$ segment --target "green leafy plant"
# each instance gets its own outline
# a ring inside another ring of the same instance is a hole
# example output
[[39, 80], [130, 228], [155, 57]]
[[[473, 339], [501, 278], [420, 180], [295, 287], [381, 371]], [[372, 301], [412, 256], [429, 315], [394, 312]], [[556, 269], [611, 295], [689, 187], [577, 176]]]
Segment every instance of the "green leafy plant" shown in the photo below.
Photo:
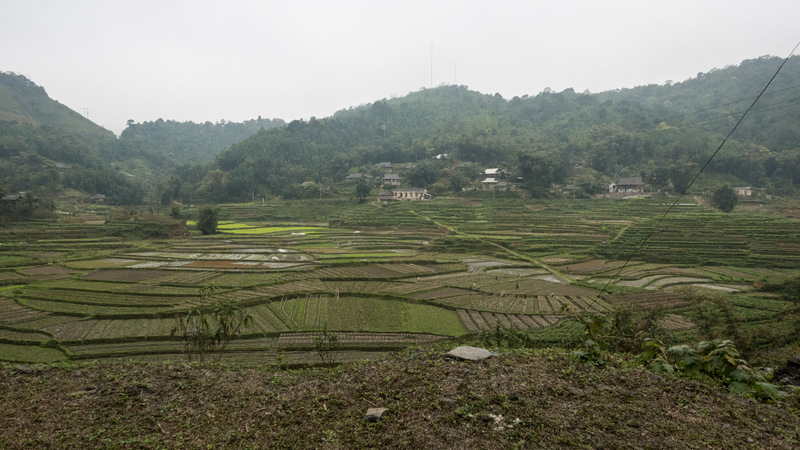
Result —
[[675, 370], [673, 365], [669, 362], [669, 358], [663, 344], [660, 340], [653, 338], [645, 338], [642, 344], [642, 352], [636, 357], [640, 362], [648, 365], [653, 372], [659, 374], [673, 374]]
[[605, 354], [608, 349], [608, 344], [604, 341], [596, 341], [592, 339], [585, 339], [582, 344], [582, 348], [572, 352], [572, 356], [573, 356], [587, 363], [595, 365], [605, 365], [606, 361], [605, 358]]
[[775, 398], [778, 387], [766, 381], [762, 375], [748, 367], [746, 361], [742, 359], [732, 340], [717, 339], [698, 343], [696, 347], [685, 345], [676, 345], [665, 349], [662, 343], [655, 339], [646, 339], [642, 347], [642, 352], [637, 356], [640, 362], [648, 365], [655, 373], [677, 374], [693, 378], [705, 375], [719, 381], [728, 387], [731, 391], [744, 395], [752, 395], [759, 398]]

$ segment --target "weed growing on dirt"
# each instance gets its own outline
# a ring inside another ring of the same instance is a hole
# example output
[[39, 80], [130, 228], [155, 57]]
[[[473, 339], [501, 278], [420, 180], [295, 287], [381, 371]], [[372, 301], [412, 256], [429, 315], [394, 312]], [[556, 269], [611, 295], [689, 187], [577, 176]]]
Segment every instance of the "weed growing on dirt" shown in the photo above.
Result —
[[314, 349], [320, 358], [323, 364], [327, 365], [331, 365], [335, 363], [335, 352], [338, 347], [339, 342], [339, 338], [338, 334], [330, 331], [327, 322], [325, 322], [322, 327], [318, 335], [314, 336], [313, 339]]
[[[220, 298], [215, 301], [210, 311], [201, 306], [192, 307], [184, 316], [177, 316], [177, 325], [173, 330], [173, 334], [180, 331], [184, 344], [184, 350], [188, 355], [190, 362], [195, 355], [203, 362], [207, 353], [218, 349], [220, 359], [227, 346], [233, 338], [240, 335], [243, 328], [253, 322], [252, 316], [238, 304], [230, 299]], [[206, 304], [214, 295], [215, 288], [213, 284], [209, 286], [200, 288], [200, 295], [202, 299], [202, 304]]]
[[512, 322], [507, 328], [498, 321], [493, 329], [480, 329], [477, 336], [479, 342], [482, 346], [508, 348], [530, 348], [534, 346], [534, 340], [529, 332], [515, 328]]

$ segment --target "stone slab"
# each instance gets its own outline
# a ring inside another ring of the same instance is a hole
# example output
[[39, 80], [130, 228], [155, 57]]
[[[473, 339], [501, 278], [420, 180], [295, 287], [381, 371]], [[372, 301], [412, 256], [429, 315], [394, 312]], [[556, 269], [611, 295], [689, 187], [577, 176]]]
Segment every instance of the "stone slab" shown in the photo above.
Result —
[[369, 408], [366, 413], [363, 419], [366, 422], [375, 422], [383, 418], [386, 413], [388, 412], [388, 408]]
[[460, 360], [479, 361], [490, 357], [493, 355], [489, 350], [481, 348], [468, 346], [460, 346], [447, 353], [446, 356]]

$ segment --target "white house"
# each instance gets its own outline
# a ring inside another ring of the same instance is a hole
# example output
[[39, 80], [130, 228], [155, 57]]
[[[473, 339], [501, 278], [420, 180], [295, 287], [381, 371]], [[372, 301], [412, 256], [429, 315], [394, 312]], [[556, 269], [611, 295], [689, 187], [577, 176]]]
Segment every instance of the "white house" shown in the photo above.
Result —
[[416, 201], [426, 200], [430, 198], [430, 194], [428, 194], [426, 189], [420, 188], [401, 188], [399, 189], [395, 189], [391, 191], [382, 191], [376, 196], [379, 201], [395, 200]]
[[424, 200], [430, 198], [430, 196], [425, 188], [406, 188], [404, 189], [394, 189], [392, 192], [395, 199], [402, 200]]
[[644, 192], [645, 183], [643, 182], [641, 177], [633, 177], [629, 178], [622, 178], [616, 183], [611, 183], [609, 186], [609, 192], [614, 193], [633, 193]]

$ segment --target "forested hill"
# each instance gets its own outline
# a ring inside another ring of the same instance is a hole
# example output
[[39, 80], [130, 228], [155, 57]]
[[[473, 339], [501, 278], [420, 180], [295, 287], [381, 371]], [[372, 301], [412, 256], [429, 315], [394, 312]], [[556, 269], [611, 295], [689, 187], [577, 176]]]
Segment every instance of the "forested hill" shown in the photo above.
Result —
[[[708, 158], [779, 67], [783, 59], [766, 56], [721, 69], [714, 69], [682, 82], [637, 87], [595, 94], [545, 90], [537, 95], [510, 98], [473, 92], [462, 86], [444, 86], [337, 112], [332, 117], [291, 122], [284, 128], [263, 131], [223, 151], [211, 166], [180, 169], [163, 190], [162, 200], [174, 199], [186, 192], [196, 192], [194, 200], [231, 201], [249, 198], [254, 194], [295, 196], [299, 182], [310, 180], [329, 185], [340, 181], [350, 172], [371, 172], [378, 161], [417, 163], [403, 175], [407, 183], [442, 191], [455, 189], [480, 175], [479, 167], [502, 165], [524, 180], [523, 187], [539, 196], [553, 183], [574, 181], [574, 165], [586, 165], [580, 176], [587, 185], [599, 185], [616, 177], [641, 176], [654, 188], [678, 188], [685, 185], [687, 176]], [[780, 190], [800, 183], [800, 83], [800, 58], [794, 57], [786, 64], [775, 81], [708, 169], [709, 173], [724, 174], [737, 182]], [[433, 158], [438, 154], [449, 154], [450, 160]]]
[[113, 133], [100, 127], [76, 112], [56, 101], [50, 99], [44, 88], [37, 85], [23, 76], [9, 72], [0, 72], [0, 123], [9, 123], [25, 124], [55, 129], [87, 138], [91, 137], [99, 139], [111, 140], [115, 139]]
[[6, 192], [33, 191], [37, 195], [56, 198], [66, 189], [75, 189], [89, 196], [96, 194], [106, 195], [106, 202], [113, 204], [142, 204], [148, 193], [157, 193], [159, 179], [181, 165], [213, 162], [214, 156], [229, 146], [263, 129], [286, 125], [281, 119], [255, 119], [239, 123], [221, 121], [215, 124], [208, 123], [202, 124], [159, 120], [138, 124], [130, 122], [120, 138], [49, 97], [44, 89], [25, 77], [11, 72], [0, 72], [0, 196]]
[[[136, 204], [147, 200], [205, 202], [240, 201], [258, 196], [302, 196], [300, 186], [305, 180], [336, 187], [351, 171], [380, 176], [379, 162], [409, 163], [396, 169], [406, 186], [427, 188], [436, 195], [460, 192], [462, 187], [479, 186], [484, 167], [509, 168], [518, 186], [533, 195], [546, 195], [553, 183], [575, 184], [585, 193], [596, 193], [620, 177], [641, 177], [654, 189], [680, 190], [722, 141], [781, 64], [781, 58], [763, 57], [706, 72], [684, 81], [597, 93], [545, 90], [535, 95], [510, 98], [470, 91], [466, 86], [443, 86], [340, 111], [330, 117], [285, 123], [279, 119], [255, 119], [241, 123], [224, 122], [200, 124], [160, 120], [130, 124], [119, 138], [49, 98], [43, 89], [21, 75], [0, 72], [0, 187], [0, 191], [37, 190], [46, 194], [73, 188], [89, 194], [104, 193], [112, 204]], [[800, 180], [800, 56], [792, 58], [706, 171], [730, 183], [764, 188], [778, 195], [791, 195]]]
[[157, 162], [156, 167], [165, 170], [173, 170], [176, 166], [212, 161], [214, 157], [228, 147], [254, 134], [260, 130], [284, 126], [285, 122], [280, 119], [265, 119], [259, 118], [241, 122], [229, 122], [222, 120], [216, 123], [206, 122], [201, 124], [192, 122], [180, 122], [160, 119], [141, 123], [128, 122], [128, 126], [122, 133], [119, 139], [119, 160], [142, 158], [151, 162]]
[[112, 169], [109, 160], [118, 144], [113, 133], [98, 126], [67, 107], [49, 98], [45, 90], [23, 76], [8, 72], [0, 72], [0, 191], [35, 191], [36, 195], [56, 196], [66, 188], [72, 188], [91, 195], [100, 193], [107, 196], [109, 203], [135, 204], [143, 202], [146, 190], [139, 181]]

